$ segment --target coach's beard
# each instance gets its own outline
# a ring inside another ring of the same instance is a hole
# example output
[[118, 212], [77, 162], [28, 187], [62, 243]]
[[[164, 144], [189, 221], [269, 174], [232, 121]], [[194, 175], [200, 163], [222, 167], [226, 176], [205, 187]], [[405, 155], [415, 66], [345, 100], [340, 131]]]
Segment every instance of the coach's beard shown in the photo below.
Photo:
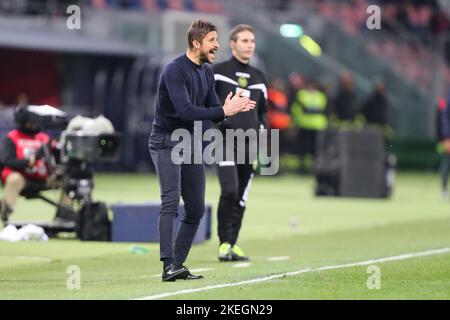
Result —
[[208, 57], [209, 54], [212, 54], [215, 59], [215, 51], [216, 53], [217, 49], [212, 49], [207, 52], [208, 53], [202, 52], [200, 52], [199, 60], [201, 64], [206, 63], [211, 63], [214, 61], [211, 61]]
[[202, 64], [207, 62], [210, 63], [209, 59], [208, 58], [207, 53], [206, 55], [203, 51], [202, 53], [201, 51], [199, 59], [201, 65]]
[[211, 61], [209, 61], [208, 56], [208, 54], [203, 53], [205, 52], [200, 52], [200, 64], [202, 64], [206, 62], [211, 63]]

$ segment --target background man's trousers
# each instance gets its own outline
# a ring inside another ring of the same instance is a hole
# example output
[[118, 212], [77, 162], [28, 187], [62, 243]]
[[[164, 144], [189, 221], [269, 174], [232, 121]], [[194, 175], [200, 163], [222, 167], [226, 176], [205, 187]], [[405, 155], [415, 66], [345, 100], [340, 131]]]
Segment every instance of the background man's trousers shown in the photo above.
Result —
[[[20, 172], [13, 171], [7, 176], [4, 187], [4, 200], [8, 206], [14, 210], [17, 200], [24, 189], [28, 189], [38, 191], [54, 188], [60, 188], [59, 183], [53, 179], [41, 180], [34, 180], [26, 179]], [[61, 202], [70, 203], [70, 200], [66, 194], [61, 194]]]
[[[153, 130], [150, 136], [149, 143], [149, 151], [157, 173], [159, 181], [161, 196], [161, 207], [159, 220], [160, 254], [161, 261], [167, 259], [171, 259], [177, 262], [184, 263], [187, 257], [200, 222], [205, 210], [204, 197], [205, 199], [205, 169], [203, 164], [176, 164], [172, 161], [171, 156], [172, 151], [178, 142], [170, 141], [171, 134]], [[180, 226], [176, 236], [174, 245], [172, 240], [174, 221], [178, 213], [178, 208], [180, 200], [180, 196], [184, 199], [185, 215], [182, 217]]]
[[245, 209], [247, 199], [253, 176], [253, 166], [250, 164], [236, 164], [232, 161], [226, 161], [218, 164], [218, 175], [221, 187], [221, 194], [218, 209], [218, 232], [220, 243], [229, 242], [232, 246], [236, 243], [241, 226]]
[[26, 184], [26, 180], [20, 173], [16, 172], [11, 172], [6, 179], [4, 189], [4, 200], [8, 206], [12, 209], [14, 209], [18, 198], [20, 194], [24, 188]]

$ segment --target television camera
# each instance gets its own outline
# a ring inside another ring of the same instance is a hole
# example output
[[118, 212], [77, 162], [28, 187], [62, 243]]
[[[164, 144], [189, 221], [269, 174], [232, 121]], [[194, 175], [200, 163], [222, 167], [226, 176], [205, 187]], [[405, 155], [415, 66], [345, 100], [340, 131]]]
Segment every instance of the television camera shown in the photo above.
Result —
[[[101, 115], [95, 119], [77, 116], [69, 121], [66, 113], [47, 105], [42, 106], [30, 106], [20, 107], [16, 114], [15, 118], [18, 123], [27, 121], [42, 130], [56, 130], [60, 132], [48, 145], [44, 145], [40, 151], [50, 175], [46, 188], [26, 187], [21, 194], [29, 199], [38, 198], [56, 207], [57, 211], [53, 221], [49, 223], [33, 223], [42, 226], [50, 237], [55, 236], [61, 232], [76, 232], [78, 238], [82, 240], [102, 240], [106, 241], [110, 239], [110, 224], [105, 203], [94, 202], [92, 198], [94, 183], [92, 165], [96, 163], [112, 162], [117, 160], [119, 156], [119, 149], [120, 135], [116, 133], [110, 121]], [[61, 189], [60, 201], [55, 201], [45, 196], [42, 192], [49, 189]], [[14, 223], [18, 228], [28, 223]]]

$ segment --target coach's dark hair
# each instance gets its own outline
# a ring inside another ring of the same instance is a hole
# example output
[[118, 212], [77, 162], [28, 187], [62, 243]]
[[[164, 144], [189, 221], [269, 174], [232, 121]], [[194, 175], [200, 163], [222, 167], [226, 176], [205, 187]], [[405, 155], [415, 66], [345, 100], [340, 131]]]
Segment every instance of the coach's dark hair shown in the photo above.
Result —
[[194, 48], [193, 43], [194, 39], [201, 43], [206, 34], [210, 32], [215, 31], [217, 32], [217, 29], [215, 25], [208, 21], [207, 21], [199, 19], [194, 21], [193, 21], [189, 28], [188, 33], [188, 40], [189, 48], [192, 49]]
[[235, 41], [237, 41], [237, 36], [240, 32], [247, 31], [248, 31], [254, 34], [254, 30], [253, 29], [250, 25], [244, 24], [240, 24], [236, 26], [230, 31], [230, 40]]

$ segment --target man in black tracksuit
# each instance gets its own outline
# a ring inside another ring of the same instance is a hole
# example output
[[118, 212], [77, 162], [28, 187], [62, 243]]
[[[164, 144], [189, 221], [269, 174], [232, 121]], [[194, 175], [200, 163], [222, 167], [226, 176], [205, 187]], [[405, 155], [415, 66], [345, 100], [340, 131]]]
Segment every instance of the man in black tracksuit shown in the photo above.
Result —
[[[265, 76], [261, 71], [249, 65], [250, 59], [253, 55], [255, 48], [255, 38], [253, 30], [250, 26], [241, 24], [232, 29], [230, 35], [230, 44], [232, 51], [232, 57], [228, 60], [213, 66], [214, 75], [216, 83], [216, 91], [219, 99], [222, 103], [230, 91], [234, 93], [239, 93], [257, 102], [257, 107], [250, 112], [242, 113], [221, 122], [218, 126], [225, 136], [226, 129], [251, 129], [258, 130], [265, 127], [265, 116], [267, 109], [267, 89]], [[247, 139], [244, 150], [235, 147], [232, 153], [235, 157], [231, 159], [226, 158], [218, 164], [218, 172], [221, 188], [221, 194], [218, 207], [218, 232], [220, 241], [219, 254], [219, 261], [244, 261], [249, 259], [245, 253], [236, 244], [244, 213], [249, 190], [254, 173], [253, 164], [257, 159], [249, 159], [249, 142]], [[244, 152], [246, 159], [245, 164], [237, 163], [236, 159], [239, 152]]]
[[[214, 88], [214, 79], [213, 72], [208, 64], [215, 60], [215, 53], [219, 47], [217, 40], [217, 31], [214, 25], [206, 21], [196, 20], [191, 25], [188, 32], [188, 38], [189, 48], [186, 53], [178, 57], [165, 66], [161, 73], [158, 89], [156, 110], [149, 141], [149, 149], [159, 180], [161, 199], [161, 205], [159, 223], [160, 251], [160, 259], [163, 263], [162, 281], [174, 281], [178, 279], [201, 279], [202, 276], [192, 275], [183, 264], [186, 260], [201, 218], [204, 214], [205, 178], [204, 164], [190, 161], [193, 156], [192, 151], [189, 155], [183, 154], [181, 163], [174, 155], [178, 153], [177, 140], [174, 133], [177, 129], [185, 129], [180, 131], [187, 132], [192, 144], [194, 140], [193, 132], [194, 126], [194, 121], [209, 120], [217, 123], [234, 114], [252, 110], [255, 106], [255, 102], [243, 97], [236, 95], [232, 98], [230, 93], [222, 105], [218, 101]], [[174, 242], [172, 240], [174, 220], [177, 215], [180, 197], [184, 200], [185, 213], [183, 217]]]

